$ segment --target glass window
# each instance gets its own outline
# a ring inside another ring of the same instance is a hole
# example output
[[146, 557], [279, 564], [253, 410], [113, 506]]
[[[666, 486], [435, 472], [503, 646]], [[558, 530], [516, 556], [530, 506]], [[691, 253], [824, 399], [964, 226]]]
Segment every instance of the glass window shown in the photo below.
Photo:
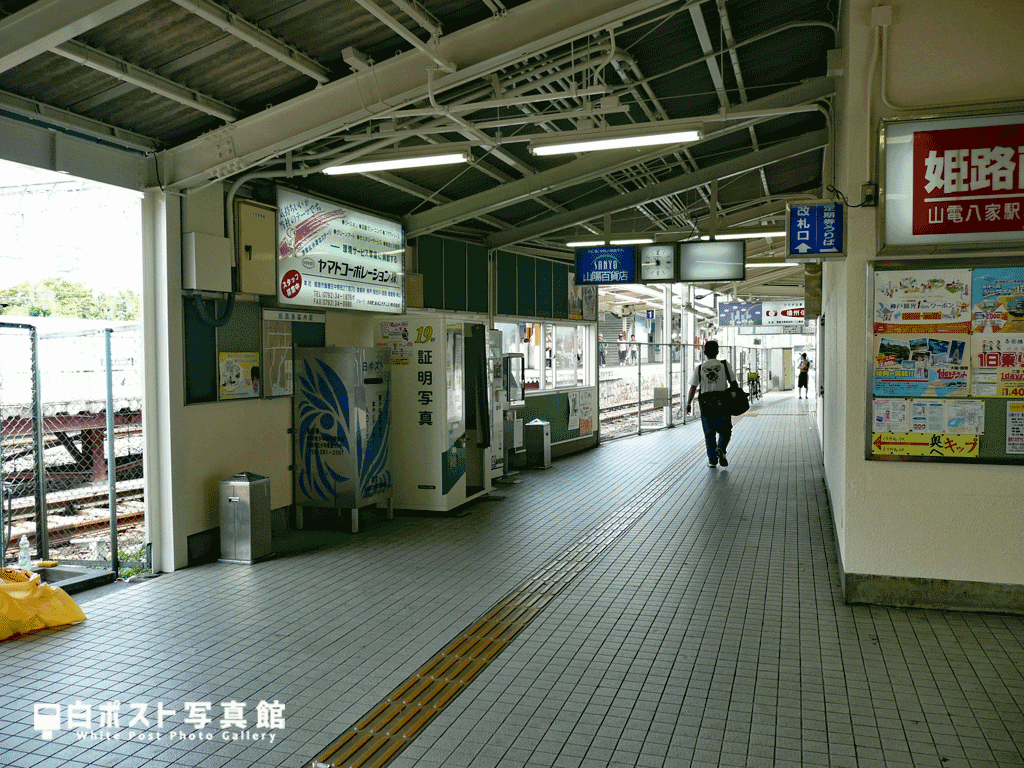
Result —
[[575, 387], [588, 385], [592, 377], [590, 372], [594, 351], [589, 349], [592, 326], [566, 323], [545, 323], [511, 322], [507, 319], [494, 324], [495, 329], [502, 332], [502, 353], [520, 353], [524, 355], [525, 367], [525, 389], [530, 390]]

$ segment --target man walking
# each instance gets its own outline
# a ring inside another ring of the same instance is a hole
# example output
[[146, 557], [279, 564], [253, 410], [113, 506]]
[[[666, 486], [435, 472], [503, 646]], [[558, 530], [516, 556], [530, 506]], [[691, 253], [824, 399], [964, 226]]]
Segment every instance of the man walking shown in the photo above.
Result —
[[727, 361], [717, 359], [719, 348], [717, 341], [711, 340], [704, 345], [704, 353], [708, 359], [695, 369], [690, 380], [690, 387], [686, 408], [688, 414], [691, 410], [693, 398], [699, 392], [699, 400], [701, 407], [701, 418], [709, 464], [713, 468], [718, 466], [727, 467], [729, 463], [726, 452], [732, 433], [731, 416], [726, 411], [720, 395], [729, 388], [730, 383], [735, 383], [735, 376]]

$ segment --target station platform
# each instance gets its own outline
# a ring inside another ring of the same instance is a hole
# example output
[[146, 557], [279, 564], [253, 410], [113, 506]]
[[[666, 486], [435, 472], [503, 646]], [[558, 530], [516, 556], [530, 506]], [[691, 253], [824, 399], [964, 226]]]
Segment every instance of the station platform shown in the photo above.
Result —
[[[834, 532], [823, 482], [822, 457], [807, 401], [772, 393], [736, 421], [727, 468], [708, 469], [698, 423], [613, 442], [557, 461], [551, 470], [523, 472], [523, 483], [451, 517], [407, 517], [375, 521], [356, 536], [339, 535], [323, 548], [248, 565], [215, 564], [163, 575], [148, 582], [76, 595], [88, 621], [1, 644], [0, 747], [4, 766], [206, 766], [392, 765], [396, 768], [597, 768], [607, 766], [825, 766], [849, 768], [916, 766], [991, 768], [1024, 765], [1024, 618], [842, 604]], [[59, 704], [64, 719], [48, 740], [37, 729], [34, 704]], [[67, 729], [66, 708], [78, 702], [92, 707], [92, 729]], [[278, 726], [256, 727], [258, 702], [277, 703]], [[195, 729], [186, 703], [209, 703], [212, 722]], [[102, 706], [115, 702], [120, 722], [100, 729]], [[244, 729], [222, 704], [244, 703]], [[140, 711], [131, 704], [146, 704], [149, 723], [128, 724]], [[156, 724], [157, 705], [175, 713]]]

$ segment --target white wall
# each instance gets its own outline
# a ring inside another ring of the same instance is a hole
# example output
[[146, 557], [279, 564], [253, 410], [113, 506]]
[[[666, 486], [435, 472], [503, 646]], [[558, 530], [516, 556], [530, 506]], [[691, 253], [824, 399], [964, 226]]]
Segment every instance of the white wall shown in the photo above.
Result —
[[[864, 458], [868, 423], [868, 337], [867, 266], [878, 251], [878, 209], [862, 208], [848, 211], [848, 255], [845, 264], [827, 263], [824, 268], [823, 293], [830, 343], [826, 356], [825, 456], [827, 477], [833, 504], [844, 570], [848, 573], [1024, 585], [1024, 536], [1020, 522], [1021, 471], [1019, 467], [870, 462]], [[912, 107], [898, 112], [883, 105], [880, 92], [881, 60], [874, 60], [876, 33], [870, 23], [870, 10], [877, 2], [854, 0], [844, 4], [843, 39], [845, 70], [837, 103], [837, 186], [857, 202], [863, 181], [881, 181], [875, 163], [879, 118], [978, 112], [982, 107], [959, 108], [955, 105], [988, 100], [1024, 99], [1024, 58], [1020, 54], [1020, 35], [1024, 25], [1024, 4], [1016, 0], [967, 0], [955, 3], [937, 3], [932, 0], [898, 0], [894, 2], [887, 69], [889, 102]]]
[[[180, 199], [152, 189], [147, 198], [147, 294], [153, 308], [151, 335], [148, 329], [148, 394], [152, 424], [147, 424], [147, 473], [155, 570], [170, 571], [187, 565], [187, 540], [190, 535], [219, 526], [219, 481], [246, 470], [270, 478], [272, 508], [286, 507], [292, 503], [291, 442], [291, 398], [259, 399], [185, 405], [183, 351], [180, 232], [192, 231], [223, 236], [223, 188], [214, 186]], [[372, 323], [367, 315], [328, 311], [325, 338], [328, 346], [373, 346]]]

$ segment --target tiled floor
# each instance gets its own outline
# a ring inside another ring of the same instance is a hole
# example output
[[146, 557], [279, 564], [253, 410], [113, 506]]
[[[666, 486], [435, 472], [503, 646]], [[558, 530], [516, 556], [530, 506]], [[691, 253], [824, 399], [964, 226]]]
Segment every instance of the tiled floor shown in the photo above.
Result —
[[[771, 396], [737, 423], [727, 469], [707, 469], [698, 424], [609, 443], [594, 451], [557, 461], [552, 470], [528, 472], [503, 500], [480, 503], [462, 517], [383, 520], [329, 548], [249, 566], [219, 564], [168, 574], [139, 585], [78, 596], [89, 620], [81, 625], [0, 644], [0, 766], [302, 766], [500, 599], [586, 535], [612, 520], [629, 520], [542, 612], [392, 763], [395, 768], [695, 766], [1024, 766], [1024, 618], [843, 606], [815, 429], [796, 397]], [[46, 741], [34, 726], [35, 703], [60, 704], [63, 729]], [[92, 731], [67, 732], [67, 707], [78, 702], [92, 706]], [[260, 701], [282, 703], [284, 727], [256, 727]], [[213, 722], [197, 732], [187, 721], [186, 702], [210, 702]], [[244, 703], [245, 728], [220, 723], [231, 700]], [[119, 726], [99, 728], [102, 708], [118, 701]], [[150, 725], [128, 723], [140, 710], [144, 703]], [[176, 713], [156, 724], [157, 703]], [[263, 740], [226, 741], [240, 732]]]

